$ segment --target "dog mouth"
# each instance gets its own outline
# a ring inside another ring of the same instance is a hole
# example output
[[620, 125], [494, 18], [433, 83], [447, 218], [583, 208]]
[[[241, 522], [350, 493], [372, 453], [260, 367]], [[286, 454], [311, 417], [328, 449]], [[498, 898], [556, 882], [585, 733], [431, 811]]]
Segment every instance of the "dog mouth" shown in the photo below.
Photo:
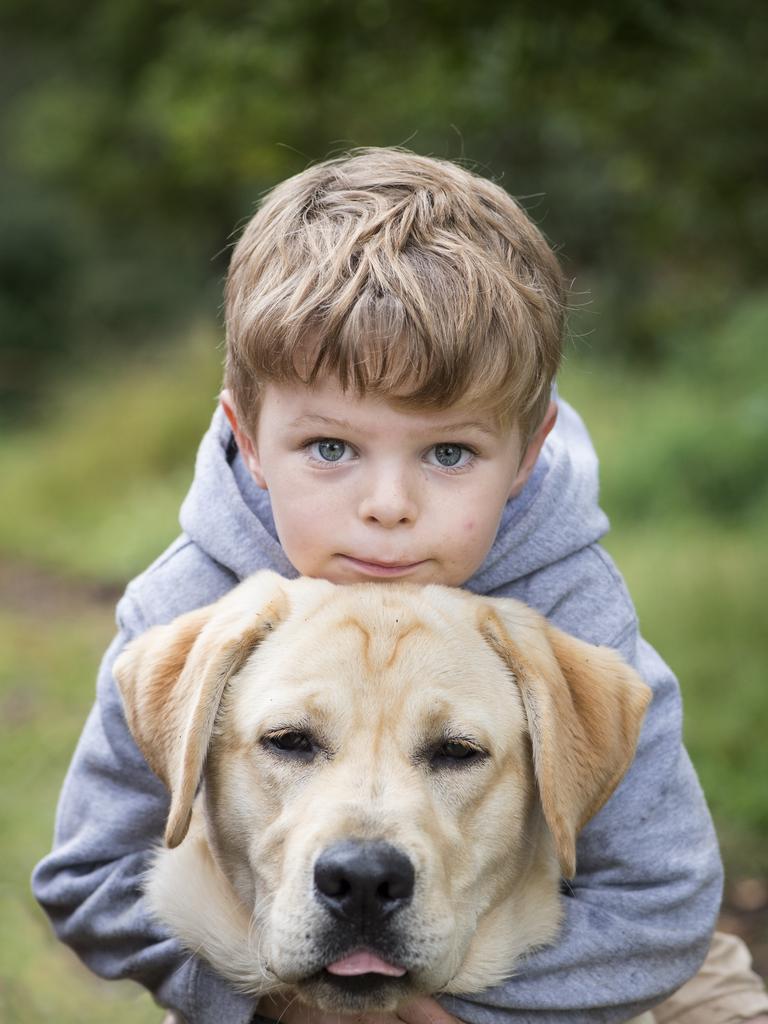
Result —
[[311, 998], [320, 1008], [353, 1011], [381, 1010], [393, 1006], [410, 985], [409, 971], [403, 966], [385, 959], [370, 949], [366, 948], [355, 951], [328, 964], [303, 982], [302, 988], [311, 990]]
[[370, 974], [378, 976], [400, 978], [407, 973], [406, 969], [400, 965], [391, 963], [381, 958], [375, 952], [364, 949], [348, 955], [327, 965], [324, 969], [328, 974], [340, 978], [360, 977]]

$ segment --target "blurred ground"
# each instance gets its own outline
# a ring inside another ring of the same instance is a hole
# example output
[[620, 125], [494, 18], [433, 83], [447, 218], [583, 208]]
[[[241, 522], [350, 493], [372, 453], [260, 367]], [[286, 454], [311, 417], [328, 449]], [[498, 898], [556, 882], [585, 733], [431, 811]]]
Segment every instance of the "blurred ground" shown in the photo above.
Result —
[[746, 878], [732, 880], [727, 884], [720, 924], [721, 930], [738, 935], [748, 944], [753, 956], [755, 970], [764, 980], [768, 979], [768, 881], [764, 878]]

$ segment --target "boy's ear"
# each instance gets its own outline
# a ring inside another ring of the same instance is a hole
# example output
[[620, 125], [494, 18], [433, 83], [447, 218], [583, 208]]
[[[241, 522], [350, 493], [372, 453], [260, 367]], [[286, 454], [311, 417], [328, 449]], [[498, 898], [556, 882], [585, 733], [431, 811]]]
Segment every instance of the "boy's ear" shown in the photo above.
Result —
[[514, 497], [521, 492], [533, 469], [546, 438], [553, 428], [556, 422], [558, 410], [556, 402], [551, 401], [549, 405], [543, 421], [529, 442], [516, 476], [510, 490], [509, 497]]
[[216, 603], [184, 614], [169, 624], [154, 627], [127, 645], [115, 662], [113, 672], [121, 693], [127, 722], [137, 744], [148, 763], [170, 791], [171, 801], [165, 836], [168, 847], [176, 847], [187, 834], [193, 802], [198, 789], [221, 698], [231, 677], [242, 667], [257, 645], [288, 613], [288, 599], [283, 588], [285, 580], [277, 574], [265, 571], [255, 575]]
[[519, 690], [526, 715], [533, 754], [534, 773], [544, 816], [554, 841], [563, 875], [572, 878], [576, 868], [576, 837], [581, 828], [601, 809], [633, 761], [643, 719], [652, 691], [613, 649], [593, 646], [562, 632], [517, 601], [503, 599], [481, 605], [478, 624], [481, 634], [505, 662]]
[[229, 422], [242, 457], [250, 473], [257, 485], [263, 489], [268, 489], [263, 475], [256, 445], [241, 423], [229, 389], [223, 389], [219, 397], [219, 402]]

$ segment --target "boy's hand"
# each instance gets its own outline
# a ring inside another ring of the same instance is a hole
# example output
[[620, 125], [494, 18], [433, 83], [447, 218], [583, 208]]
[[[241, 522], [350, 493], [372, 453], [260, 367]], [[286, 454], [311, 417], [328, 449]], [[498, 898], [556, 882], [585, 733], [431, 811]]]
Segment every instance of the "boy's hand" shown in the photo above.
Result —
[[430, 997], [419, 997], [404, 1005], [397, 1010], [396, 1018], [409, 1024], [464, 1024], [460, 1020], [449, 1013], [434, 999]]
[[257, 1012], [282, 1024], [344, 1024], [345, 1020], [352, 1024], [434, 1024], [463, 1024], [460, 1020], [447, 1012], [432, 997], [419, 997], [400, 1007], [396, 1013], [343, 1015], [311, 1009], [297, 999], [290, 1000], [283, 997], [268, 997], [260, 999]]

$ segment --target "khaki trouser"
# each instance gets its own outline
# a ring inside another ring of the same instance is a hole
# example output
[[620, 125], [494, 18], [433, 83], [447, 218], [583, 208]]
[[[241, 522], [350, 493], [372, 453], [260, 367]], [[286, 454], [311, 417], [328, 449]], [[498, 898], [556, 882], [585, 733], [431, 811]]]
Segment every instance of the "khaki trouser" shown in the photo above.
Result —
[[[752, 968], [751, 957], [744, 942], [735, 936], [716, 931], [707, 957], [698, 974], [652, 1012], [635, 1019], [629, 1024], [737, 1024], [768, 1012], [768, 998], [764, 984]], [[182, 1018], [169, 1013], [162, 1024], [182, 1024]]]
[[737, 1024], [762, 1014], [768, 1014], [768, 996], [763, 982], [752, 969], [751, 957], [745, 943], [737, 937], [716, 931], [706, 959], [699, 972], [666, 1001], [655, 1008], [653, 1014], [656, 1024]]

